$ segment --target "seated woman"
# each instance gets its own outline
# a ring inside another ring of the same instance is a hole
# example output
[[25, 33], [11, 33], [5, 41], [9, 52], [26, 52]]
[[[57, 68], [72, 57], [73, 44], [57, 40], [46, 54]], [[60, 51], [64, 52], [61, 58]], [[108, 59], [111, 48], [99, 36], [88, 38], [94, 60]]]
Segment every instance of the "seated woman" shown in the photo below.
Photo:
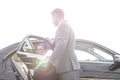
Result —
[[47, 46], [44, 44], [42, 43], [37, 46], [37, 51], [36, 51], [38, 55], [39, 53], [40, 57], [39, 59], [35, 59], [37, 60], [35, 61], [37, 65], [35, 68], [34, 75], [34, 80], [58, 80], [58, 77], [53, 66], [49, 63], [49, 57], [48, 57], [45, 55], [47, 51]]

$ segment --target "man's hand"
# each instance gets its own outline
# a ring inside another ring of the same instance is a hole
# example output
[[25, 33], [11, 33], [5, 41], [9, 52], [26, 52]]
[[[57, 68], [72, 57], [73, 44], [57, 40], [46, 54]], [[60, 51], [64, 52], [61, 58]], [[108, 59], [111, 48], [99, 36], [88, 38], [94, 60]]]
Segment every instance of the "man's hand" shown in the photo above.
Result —
[[46, 40], [48, 40], [52, 45], [54, 41], [54, 40], [50, 38], [47, 37]]

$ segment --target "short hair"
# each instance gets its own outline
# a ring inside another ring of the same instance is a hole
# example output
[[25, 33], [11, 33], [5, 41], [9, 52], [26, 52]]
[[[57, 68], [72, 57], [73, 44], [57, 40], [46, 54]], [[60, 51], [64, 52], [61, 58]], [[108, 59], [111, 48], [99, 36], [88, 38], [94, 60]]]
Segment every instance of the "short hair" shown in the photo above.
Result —
[[64, 11], [61, 9], [57, 8], [53, 10], [51, 14], [54, 16], [55, 15], [61, 18], [64, 18]]

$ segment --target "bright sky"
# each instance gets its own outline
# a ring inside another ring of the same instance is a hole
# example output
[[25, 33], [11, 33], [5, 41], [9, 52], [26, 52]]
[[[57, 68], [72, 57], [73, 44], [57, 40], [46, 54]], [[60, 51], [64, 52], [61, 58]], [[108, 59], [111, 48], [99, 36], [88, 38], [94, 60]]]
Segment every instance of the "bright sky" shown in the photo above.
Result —
[[55, 31], [56, 30], [51, 20], [51, 16], [50, 14], [52, 10], [56, 8], [60, 8], [63, 9], [66, 15], [66, 18], [72, 26], [75, 32], [77, 38], [90, 40], [101, 44], [111, 49], [120, 53], [120, 46], [119, 48], [120, 43], [120, 39], [119, 37], [120, 31], [119, 26], [120, 28], [120, 0], [0, 0], [0, 44], [0, 48], [6, 47], [7, 46], [11, 44], [22, 40], [26, 35], [31, 34], [32, 34], [45, 37], [54, 37]]

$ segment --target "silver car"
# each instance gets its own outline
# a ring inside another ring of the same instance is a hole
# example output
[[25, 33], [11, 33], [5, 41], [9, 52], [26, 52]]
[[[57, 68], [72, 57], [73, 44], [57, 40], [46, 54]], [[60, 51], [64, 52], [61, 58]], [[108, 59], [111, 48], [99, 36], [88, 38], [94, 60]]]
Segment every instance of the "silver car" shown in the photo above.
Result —
[[[49, 41], [44, 38], [38, 36], [32, 35], [27, 35], [22, 41], [9, 46], [4, 48], [0, 50], [0, 80], [33, 80], [34, 74], [34, 70], [36, 65], [34, 65], [34, 58], [38, 57], [37, 56], [36, 52], [36, 48], [37, 44], [41, 43], [45, 43], [47, 46], [47, 48], [48, 52], [46, 53], [49, 57], [52, 53], [52, 49], [53, 51], [54, 47]], [[120, 80], [120, 54], [112, 50], [97, 43], [91, 41], [78, 39], [76, 41], [75, 52], [79, 61], [81, 68], [79, 71], [80, 79], [83, 80]]]

